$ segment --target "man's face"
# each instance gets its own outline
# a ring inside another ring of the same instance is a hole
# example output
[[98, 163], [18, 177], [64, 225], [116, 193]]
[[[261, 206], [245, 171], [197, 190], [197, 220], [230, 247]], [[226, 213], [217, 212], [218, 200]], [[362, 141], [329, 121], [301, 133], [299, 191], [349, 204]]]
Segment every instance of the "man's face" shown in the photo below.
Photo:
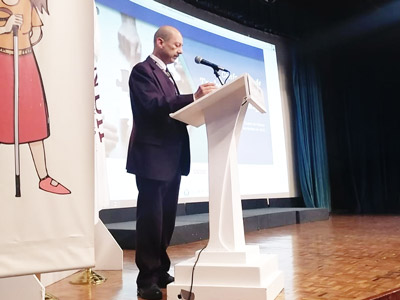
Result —
[[167, 40], [160, 38], [159, 44], [161, 49], [160, 54], [163, 57], [159, 57], [163, 60], [164, 63], [168, 64], [172, 63], [177, 59], [179, 55], [183, 53], [183, 39], [180, 33], [174, 30], [171, 34], [169, 39]]

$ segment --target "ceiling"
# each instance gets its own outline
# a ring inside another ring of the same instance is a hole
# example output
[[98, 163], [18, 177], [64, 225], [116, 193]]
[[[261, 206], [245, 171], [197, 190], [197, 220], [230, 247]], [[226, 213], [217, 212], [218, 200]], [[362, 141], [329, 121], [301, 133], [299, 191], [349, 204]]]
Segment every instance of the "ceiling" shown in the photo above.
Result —
[[211, 0], [183, 0], [187, 3], [199, 8], [222, 16], [249, 27], [255, 28], [262, 31], [294, 39], [303, 39], [331, 29], [341, 24], [363, 16], [378, 13], [386, 6], [391, 3], [395, 2], [399, 3], [399, 0], [356, 0], [342, 1], [338, 0], [334, 1], [318, 0]]

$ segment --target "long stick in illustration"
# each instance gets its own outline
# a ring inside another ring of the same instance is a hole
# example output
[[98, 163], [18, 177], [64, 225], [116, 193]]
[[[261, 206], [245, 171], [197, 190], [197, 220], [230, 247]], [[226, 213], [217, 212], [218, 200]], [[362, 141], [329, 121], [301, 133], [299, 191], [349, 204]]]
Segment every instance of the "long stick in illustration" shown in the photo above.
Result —
[[20, 180], [20, 160], [19, 137], [19, 78], [19, 63], [18, 65], [19, 59], [19, 55], [18, 48], [19, 50], [18, 41], [18, 26], [14, 25], [12, 28], [13, 34], [13, 58], [14, 65], [13, 63], [14, 69], [14, 141], [15, 163], [15, 179], [16, 197], [21, 197]]

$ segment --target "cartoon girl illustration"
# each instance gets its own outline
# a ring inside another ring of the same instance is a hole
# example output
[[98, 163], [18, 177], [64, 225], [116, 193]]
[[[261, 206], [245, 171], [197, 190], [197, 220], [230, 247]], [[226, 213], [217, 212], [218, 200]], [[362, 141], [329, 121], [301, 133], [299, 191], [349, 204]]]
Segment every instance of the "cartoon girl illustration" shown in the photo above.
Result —
[[15, 144], [14, 135], [14, 65], [14, 46], [13, 27], [18, 26], [18, 83], [19, 87], [18, 92], [18, 135], [19, 144], [28, 144], [39, 179], [39, 188], [44, 191], [57, 194], [71, 194], [70, 190], [49, 176], [47, 169], [45, 148], [44, 141], [50, 134], [47, 103], [40, 71], [32, 48], [42, 39], [42, 22], [38, 12], [49, 14], [47, 0], [0, 0], [0, 144]]

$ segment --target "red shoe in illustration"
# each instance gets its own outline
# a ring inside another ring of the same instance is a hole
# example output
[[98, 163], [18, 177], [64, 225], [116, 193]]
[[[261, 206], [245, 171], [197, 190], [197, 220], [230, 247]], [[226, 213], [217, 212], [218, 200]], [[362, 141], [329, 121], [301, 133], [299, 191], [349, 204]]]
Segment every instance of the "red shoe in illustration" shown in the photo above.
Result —
[[47, 192], [48, 192], [61, 195], [69, 194], [72, 192], [71, 191], [58, 182], [53, 179], [49, 176], [48, 176], [39, 181], [39, 188]]

